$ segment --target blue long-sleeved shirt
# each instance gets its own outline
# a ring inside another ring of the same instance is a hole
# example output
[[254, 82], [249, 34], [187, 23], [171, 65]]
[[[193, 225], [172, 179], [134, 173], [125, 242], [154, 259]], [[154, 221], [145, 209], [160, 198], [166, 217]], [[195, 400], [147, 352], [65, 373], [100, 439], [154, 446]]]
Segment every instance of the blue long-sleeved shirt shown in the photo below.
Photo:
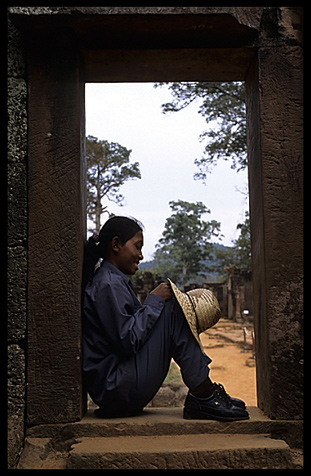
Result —
[[96, 273], [91, 284], [87, 286], [84, 294], [83, 325], [83, 371], [87, 389], [94, 401], [100, 405], [107, 390], [113, 390], [117, 388], [121, 391], [127, 392], [133, 377], [135, 362], [134, 356], [146, 341], [152, 328], [163, 310], [165, 303], [162, 298], [154, 294], [148, 294], [143, 306], [136, 297], [129, 278], [112, 264], [104, 261]]

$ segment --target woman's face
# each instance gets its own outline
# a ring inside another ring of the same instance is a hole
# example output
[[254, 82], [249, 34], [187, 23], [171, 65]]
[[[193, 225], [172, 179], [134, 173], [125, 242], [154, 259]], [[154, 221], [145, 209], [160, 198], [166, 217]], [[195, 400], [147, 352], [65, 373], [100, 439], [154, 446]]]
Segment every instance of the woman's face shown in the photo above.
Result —
[[139, 262], [143, 260], [142, 249], [144, 241], [143, 240], [143, 233], [139, 230], [135, 235], [124, 244], [119, 244], [118, 252], [115, 257], [117, 266], [124, 274], [130, 275], [134, 275], [137, 271]]

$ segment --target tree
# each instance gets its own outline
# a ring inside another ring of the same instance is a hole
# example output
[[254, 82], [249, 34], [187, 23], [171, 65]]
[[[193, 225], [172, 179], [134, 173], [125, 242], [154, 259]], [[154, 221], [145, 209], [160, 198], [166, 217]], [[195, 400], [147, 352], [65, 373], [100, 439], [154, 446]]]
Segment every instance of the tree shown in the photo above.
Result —
[[233, 240], [233, 247], [226, 249], [217, 249], [216, 247], [214, 251], [215, 255], [214, 264], [211, 268], [211, 270], [223, 274], [224, 266], [231, 266], [233, 265], [240, 269], [252, 270], [251, 259], [251, 251], [250, 228], [250, 224], [249, 213], [245, 211], [245, 220], [243, 223], [239, 223], [236, 228], [241, 231], [239, 237], [235, 240]]
[[206, 118], [206, 122], [209, 126], [208, 130], [201, 133], [199, 137], [201, 141], [208, 140], [201, 159], [196, 158], [195, 163], [198, 167], [199, 171], [194, 175], [195, 179], [205, 180], [207, 175], [215, 165], [219, 159], [232, 160], [231, 168], [239, 170], [246, 168], [247, 164], [246, 119], [246, 114], [244, 84], [241, 82], [177, 82], [169, 83], [165, 82], [155, 83], [155, 87], [161, 87], [167, 85], [171, 91], [173, 98], [172, 102], [161, 105], [163, 113], [174, 112], [180, 111], [196, 100], [202, 101], [198, 111], [202, 116]]
[[95, 226], [95, 230], [99, 232], [101, 224], [100, 222], [101, 216], [104, 212], [108, 213], [108, 206], [103, 206], [102, 201], [104, 197], [122, 206], [124, 198], [119, 192], [119, 188], [129, 179], [141, 178], [138, 162], [133, 163], [129, 163], [131, 151], [117, 143], [105, 141], [89, 135], [86, 140], [87, 180], [87, 210], [88, 218], [94, 222]]
[[235, 263], [237, 267], [251, 270], [252, 265], [251, 264], [251, 242], [250, 223], [249, 214], [246, 210], [245, 215], [245, 219], [244, 223], [237, 224], [237, 229], [240, 230], [240, 236], [234, 242]]
[[202, 261], [208, 258], [212, 249], [212, 245], [209, 241], [212, 236], [219, 236], [220, 228], [220, 223], [214, 220], [207, 222], [200, 219], [203, 215], [211, 212], [202, 202], [193, 203], [180, 200], [168, 202], [173, 213], [166, 221], [164, 230], [160, 239], [154, 256], [157, 270], [164, 277], [169, 276], [184, 286], [189, 278], [194, 277], [207, 269]]

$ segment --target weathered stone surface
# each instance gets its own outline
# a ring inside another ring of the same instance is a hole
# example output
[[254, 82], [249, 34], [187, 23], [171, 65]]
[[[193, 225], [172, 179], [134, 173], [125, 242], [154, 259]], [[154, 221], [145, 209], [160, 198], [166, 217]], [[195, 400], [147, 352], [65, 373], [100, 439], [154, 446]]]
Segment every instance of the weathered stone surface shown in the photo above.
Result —
[[53, 452], [50, 438], [27, 438], [25, 442], [24, 453], [17, 469], [27, 469], [42, 468], [43, 464], [48, 457], [50, 452]]
[[23, 402], [25, 398], [25, 383], [26, 379], [25, 372], [25, 354], [24, 350], [20, 348], [17, 344], [13, 344], [8, 347], [8, 405], [9, 411], [12, 415], [14, 410], [16, 416], [22, 416], [23, 410], [22, 405], [15, 405], [15, 400]]
[[[232, 468], [243, 469], [246, 465], [261, 464], [261, 470], [265, 464], [272, 468], [301, 468], [301, 455], [295, 463], [289, 457], [289, 449], [284, 442], [296, 447], [301, 445], [302, 431], [301, 421], [273, 421], [266, 417], [258, 408], [249, 407], [250, 420], [231, 422], [222, 422], [203, 420], [183, 420], [181, 408], [147, 408], [140, 416], [125, 418], [99, 419], [90, 411], [80, 422], [63, 424], [41, 425], [29, 429], [26, 443], [19, 467], [23, 469], [53, 469], [70, 468], [81, 469], [111, 467], [134, 469], [137, 464], [148, 467], [153, 463], [153, 468], [163, 468], [166, 464], [173, 469], [183, 469], [194, 467], [210, 468], [215, 464], [215, 469], [227, 465], [227, 469]], [[262, 436], [270, 433], [275, 440]], [[256, 463], [251, 461], [255, 458]]]
[[[292, 415], [292, 418], [303, 418], [304, 412], [304, 379], [303, 318], [304, 313], [303, 304], [303, 278], [298, 276], [296, 280], [292, 280], [286, 284], [281, 291], [274, 286], [271, 290], [271, 311], [276, 317], [271, 323], [270, 333], [271, 351], [271, 364], [272, 370], [271, 391], [275, 396], [273, 400], [273, 415], [277, 418], [282, 418], [286, 415]], [[292, 380], [288, 378], [288, 373], [289, 365], [293, 376]], [[286, 380], [286, 388], [283, 387]]]
[[[28, 59], [30, 90], [28, 103], [29, 111], [29, 164], [28, 279], [28, 396], [27, 404], [28, 426], [45, 422], [75, 421], [82, 417], [83, 405], [81, 365], [81, 287], [86, 208], [84, 199], [86, 175], [83, 145], [85, 140], [84, 125], [84, 84], [80, 77], [78, 52], [72, 38], [65, 34], [56, 36], [54, 44], [48, 43], [43, 50], [40, 44], [33, 43]], [[60, 44], [63, 48], [59, 57]]]
[[9, 163], [7, 169], [8, 177], [7, 200], [8, 204], [7, 237], [10, 246], [25, 245], [27, 238], [27, 177], [26, 164], [14, 163]]
[[25, 162], [27, 151], [27, 114], [26, 109], [27, 105], [26, 101], [27, 97], [27, 89], [25, 80], [20, 78], [8, 78], [8, 94], [7, 96], [8, 106], [8, 162]]
[[242, 7], [238, 8], [234, 7], [9, 7], [9, 13], [17, 15], [31, 15], [35, 16], [42, 15], [69, 15], [73, 16], [116, 15], [178, 15], [210, 15], [225, 14], [234, 16], [241, 23], [253, 28], [259, 29], [262, 12], [262, 7]]
[[8, 405], [7, 403], [8, 419], [8, 467], [12, 469], [15, 467], [17, 460], [17, 456], [23, 444], [24, 436], [24, 420], [25, 398], [25, 384], [26, 380], [25, 373], [25, 353], [18, 345], [14, 344], [8, 346], [8, 365], [7, 374], [8, 380], [7, 385]]
[[93, 411], [88, 411], [80, 422], [62, 424], [40, 425], [28, 429], [28, 436], [34, 438], [52, 438], [66, 446], [66, 441], [81, 437], [102, 437], [154, 435], [205, 434], [217, 434], [221, 433], [230, 434], [271, 434], [273, 438], [284, 439], [292, 448], [302, 448], [302, 421], [290, 420], [292, 421], [270, 420], [258, 407], [247, 407], [250, 415], [250, 420], [231, 422], [220, 422], [209, 420], [183, 420], [181, 408], [156, 408], [146, 408], [142, 414], [134, 417], [105, 419], [97, 418]]
[[19, 30], [15, 28], [9, 17], [8, 22], [7, 39], [8, 43], [7, 58], [7, 67], [8, 77], [25, 77], [25, 47], [23, 39], [21, 34]]
[[261, 435], [177, 435], [172, 439], [170, 436], [149, 436], [105, 438], [83, 438], [71, 449], [67, 469], [242, 469], [288, 469], [290, 465], [290, 452], [286, 443], [281, 440], [273, 440]]
[[8, 43], [7, 122], [8, 133], [7, 198], [8, 208], [7, 231], [8, 248], [7, 253], [7, 302], [8, 376], [7, 386], [8, 402], [8, 467], [11, 469], [15, 468], [23, 444], [25, 424], [26, 360], [27, 284], [27, 211], [28, 207], [27, 198], [27, 84], [25, 78], [25, 66], [24, 45], [21, 33], [15, 28], [9, 19], [8, 24]]
[[8, 341], [17, 343], [20, 339], [24, 339], [26, 336], [26, 314], [27, 270], [27, 254], [25, 248], [21, 246], [8, 249], [8, 301], [10, 304], [8, 307], [8, 314], [7, 333]]
[[258, 54], [258, 66], [254, 62], [246, 83], [248, 119], [248, 141], [251, 221], [255, 326], [256, 357], [259, 405], [273, 418], [302, 418], [302, 367], [300, 363], [303, 355], [302, 324], [303, 315], [302, 311], [303, 215], [303, 195], [302, 191], [303, 175], [303, 143], [302, 52], [300, 47], [286, 45], [277, 49], [277, 55], [272, 48], [260, 48]]

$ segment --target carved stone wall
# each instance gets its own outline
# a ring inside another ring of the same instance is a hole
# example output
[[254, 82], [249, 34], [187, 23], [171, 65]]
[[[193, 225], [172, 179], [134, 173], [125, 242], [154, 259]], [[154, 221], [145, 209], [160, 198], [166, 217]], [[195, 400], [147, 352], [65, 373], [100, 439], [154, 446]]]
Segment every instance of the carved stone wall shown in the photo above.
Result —
[[8, 348], [8, 443], [9, 447], [8, 462], [10, 468], [15, 466], [18, 455], [23, 444], [24, 432], [27, 339], [26, 331], [27, 315], [27, 254], [28, 250], [27, 221], [28, 208], [27, 199], [27, 88], [24, 51], [22, 37], [18, 30], [8, 21], [8, 87], [7, 91], [8, 111], [8, 140], [7, 189], [8, 211], [7, 234], [8, 248], [7, 252], [8, 264], [8, 279], [7, 283], [8, 297], [8, 315], [7, 326]]

